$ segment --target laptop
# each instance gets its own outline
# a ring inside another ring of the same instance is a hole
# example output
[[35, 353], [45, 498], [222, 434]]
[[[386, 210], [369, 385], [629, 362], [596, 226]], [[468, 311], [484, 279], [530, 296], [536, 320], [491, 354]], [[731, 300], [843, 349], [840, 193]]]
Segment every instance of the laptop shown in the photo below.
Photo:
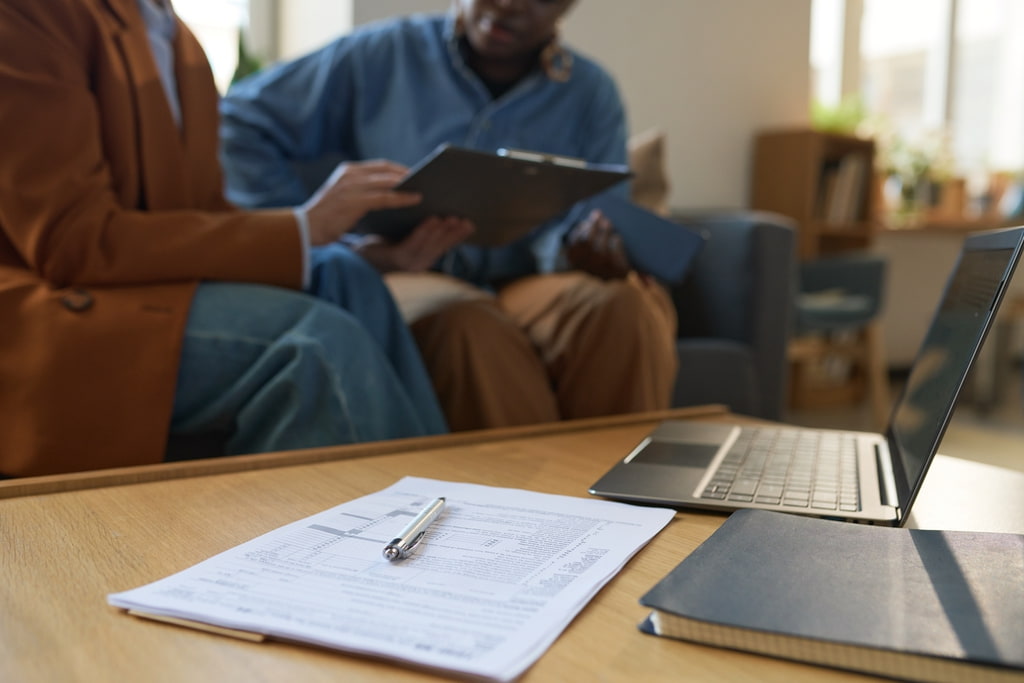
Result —
[[906, 520], [955, 407], [956, 400], [996, 314], [1023, 248], [1024, 227], [971, 234], [965, 241], [884, 434], [775, 425], [740, 425], [680, 420], [663, 422], [589, 489], [591, 494], [625, 501], [716, 510], [765, 509], [864, 523], [901, 526]]

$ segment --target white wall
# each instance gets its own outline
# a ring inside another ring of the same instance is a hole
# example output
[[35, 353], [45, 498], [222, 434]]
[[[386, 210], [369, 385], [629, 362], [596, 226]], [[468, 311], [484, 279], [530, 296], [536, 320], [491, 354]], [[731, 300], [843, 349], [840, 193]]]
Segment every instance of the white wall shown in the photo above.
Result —
[[[753, 134], [763, 128], [808, 123], [810, 80], [809, 57], [811, 0], [580, 0], [566, 19], [563, 33], [567, 42], [602, 63], [618, 81], [630, 116], [630, 128], [634, 134], [655, 126], [667, 132], [673, 207], [681, 208], [741, 207], [747, 204]], [[385, 17], [419, 11], [446, 11], [451, 0], [351, 0], [353, 26]], [[320, 16], [310, 30], [314, 48], [331, 28], [330, 17]], [[326, 2], [330, 0], [283, 0], [284, 9], [295, 3]]]
[[810, 82], [809, 52], [810, 34], [810, 0], [599, 0], [580, 0], [569, 16], [565, 28], [566, 41], [602, 62], [617, 80], [626, 100], [633, 133], [657, 126], [667, 133], [673, 206], [687, 209], [747, 206], [753, 134], [761, 128], [808, 122]]
[[398, 15], [403, 15], [418, 12], [445, 12], [452, 4], [452, 0], [354, 0], [353, 24], [358, 25], [375, 20]]
[[354, 24], [353, 17], [355, 4], [364, 4], [367, 0], [278, 0], [276, 6], [277, 31], [276, 42], [276, 53], [278, 57], [285, 59], [298, 56], [321, 46], [343, 33], [348, 32]]

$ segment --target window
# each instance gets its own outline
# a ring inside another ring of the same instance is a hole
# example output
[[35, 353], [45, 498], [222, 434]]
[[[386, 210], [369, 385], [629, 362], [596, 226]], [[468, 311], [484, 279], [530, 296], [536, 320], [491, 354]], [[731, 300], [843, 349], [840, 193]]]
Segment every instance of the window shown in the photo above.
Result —
[[865, 0], [862, 20], [860, 50], [860, 65], [861, 81], [859, 89], [867, 110], [886, 114], [897, 132], [907, 137], [914, 138], [943, 127], [947, 118], [945, 105], [948, 82], [946, 73], [949, 0], [889, 0], [888, 4]]
[[174, 7], [178, 15], [190, 28], [201, 44], [209, 60], [219, 89], [224, 92], [228, 86], [237, 66], [239, 31], [248, 21], [248, 0], [175, 0]]
[[973, 168], [988, 167], [994, 170], [1024, 170], [1024, 46], [1020, 39], [1020, 30], [1024, 25], [1024, 5], [1017, 0], [960, 0], [958, 8], [953, 81], [956, 86], [952, 100], [952, 129], [957, 157]]
[[1020, 173], [1024, 168], [1024, 47], [1018, 32], [1024, 24], [1024, 4], [1018, 0], [813, 0], [812, 44], [811, 59], [814, 72], [815, 98], [827, 105], [837, 105], [843, 96], [858, 96], [866, 112], [906, 145], [934, 146], [939, 139], [952, 159], [950, 170], [978, 189], [996, 171]]

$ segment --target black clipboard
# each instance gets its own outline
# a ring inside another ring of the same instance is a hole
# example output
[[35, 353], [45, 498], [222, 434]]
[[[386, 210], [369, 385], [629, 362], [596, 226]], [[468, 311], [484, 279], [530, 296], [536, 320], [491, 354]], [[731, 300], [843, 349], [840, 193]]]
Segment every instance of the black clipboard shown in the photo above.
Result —
[[502, 246], [526, 235], [533, 229], [565, 212], [578, 202], [629, 178], [631, 174], [626, 165], [589, 164], [580, 160], [525, 151], [503, 150], [493, 153], [443, 144], [414, 166], [396, 189], [423, 193], [423, 202], [411, 207], [370, 212], [360, 222], [357, 232], [378, 234], [392, 241], [399, 241], [426, 218], [433, 216], [457, 216], [472, 220], [478, 229], [466, 242], [482, 246]]

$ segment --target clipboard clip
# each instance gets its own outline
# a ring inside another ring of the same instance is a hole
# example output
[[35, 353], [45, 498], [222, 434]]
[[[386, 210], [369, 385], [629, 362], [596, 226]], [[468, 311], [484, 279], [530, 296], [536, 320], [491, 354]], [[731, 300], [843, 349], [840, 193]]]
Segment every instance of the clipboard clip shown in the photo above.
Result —
[[499, 148], [496, 153], [499, 156], [538, 163], [546, 163], [575, 168], [585, 168], [589, 165], [584, 159], [554, 155], [524, 150], [520, 150], [505, 148]]

